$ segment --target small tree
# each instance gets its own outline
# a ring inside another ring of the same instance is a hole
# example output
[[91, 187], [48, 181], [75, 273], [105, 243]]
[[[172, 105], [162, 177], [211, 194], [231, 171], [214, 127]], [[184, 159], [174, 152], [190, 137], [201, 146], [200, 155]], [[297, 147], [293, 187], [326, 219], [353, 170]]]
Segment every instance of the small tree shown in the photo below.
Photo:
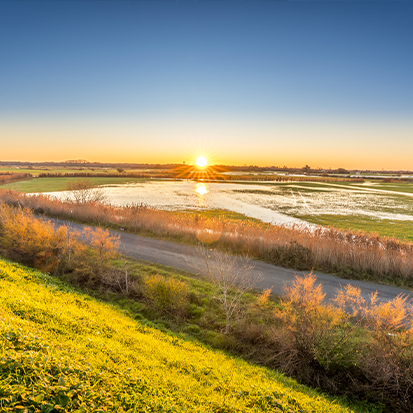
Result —
[[254, 267], [250, 262], [248, 257], [241, 258], [223, 253], [200, 246], [197, 250], [197, 255], [189, 264], [207, 278], [213, 284], [217, 287], [217, 293], [216, 298], [224, 310], [226, 322], [225, 327], [225, 333], [228, 334], [232, 317], [239, 306], [243, 295], [254, 287], [259, 278], [259, 274], [253, 271]]
[[338, 174], [348, 174], [351, 173], [347, 170], [343, 168], [338, 168], [337, 171]]
[[103, 202], [107, 200], [107, 196], [102, 188], [98, 187], [89, 180], [85, 179], [79, 179], [74, 181], [69, 182], [66, 189], [68, 191], [67, 200], [78, 204], [93, 203], [99, 202]]

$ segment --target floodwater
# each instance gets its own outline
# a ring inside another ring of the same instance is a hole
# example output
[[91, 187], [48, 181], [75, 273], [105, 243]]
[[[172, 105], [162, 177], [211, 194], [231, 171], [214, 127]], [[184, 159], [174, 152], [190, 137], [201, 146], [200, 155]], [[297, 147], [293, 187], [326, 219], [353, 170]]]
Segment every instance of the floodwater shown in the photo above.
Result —
[[[359, 186], [341, 185], [323, 183], [317, 184], [313, 183], [297, 182], [277, 184], [271, 183], [252, 184], [248, 183], [209, 183], [189, 181], [148, 181], [140, 183], [104, 186], [108, 201], [111, 205], [120, 206], [143, 203], [156, 208], [170, 210], [226, 209], [259, 219], [263, 221], [281, 225], [306, 224], [297, 217], [301, 215], [310, 215], [327, 214], [356, 215], [395, 220], [413, 220], [413, 194], [403, 194]], [[66, 192], [54, 192], [46, 195], [61, 198], [66, 198]]]

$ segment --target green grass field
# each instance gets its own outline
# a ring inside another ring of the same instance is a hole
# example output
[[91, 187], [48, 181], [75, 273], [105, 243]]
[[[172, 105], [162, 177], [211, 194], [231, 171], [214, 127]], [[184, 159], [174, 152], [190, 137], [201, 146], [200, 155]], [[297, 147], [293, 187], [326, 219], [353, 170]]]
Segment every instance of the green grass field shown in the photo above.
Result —
[[147, 180], [143, 178], [138, 178], [96, 177], [81, 178], [67, 177], [54, 177], [52, 178], [35, 178], [28, 180], [11, 183], [0, 186], [0, 189], [12, 189], [17, 191], [29, 193], [34, 192], [49, 192], [64, 191], [67, 187], [68, 183], [75, 181], [78, 179], [86, 179], [96, 185], [113, 185], [142, 182]]
[[80, 293], [48, 275], [0, 259], [0, 360], [0, 411], [5, 412], [190, 412], [330, 412], [373, 411], [366, 405], [355, 410], [346, 406], [344, 401], [331, 399], [305, 387], [276, 372], [255, 366], [171, 334], [164, 333], [130, 317], [125, 312]]
[[[370, 181], [366, 182], [365, 186], [374, 189], [384, 190], [396, 192], [413, 193], [413, 183], [402, 182], [400, 183], [388, 183], [382, 182], [378, 183]], [[356, 186], [358, 185], [353, 185]]]
[[327, 214], [323, 215], [301, 215], [298, 217], [312, 223], [323, 226], [332, 226], [338, 229], [345, 229], [343, 230], [354, 229], [370, 233], [377, 233], [381, 236], [390, 237], [395, 237], [402, 240], [413, 241], [413, 221], [402, 221], [383, 219], [377, 219], [364, 216], [342, 215], [331, 215]]
[[18, 168], [7, 166], [0, 166], [0, 173], [8, 172], [17, 173], [28, 173], [36, 175], [43, 173], [118, 173], [117, 168], [90, 168], [86, 167], [80, 168], [69, 168], [71, 167], [63, 168], [65, 167], [57, 168], [37, 168], [39, 169], [33, 168]]

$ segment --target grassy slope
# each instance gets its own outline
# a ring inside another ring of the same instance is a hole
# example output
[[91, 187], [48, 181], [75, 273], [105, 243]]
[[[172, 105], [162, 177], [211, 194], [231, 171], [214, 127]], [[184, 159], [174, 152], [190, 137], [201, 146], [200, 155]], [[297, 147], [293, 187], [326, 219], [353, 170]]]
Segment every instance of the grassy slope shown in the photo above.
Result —
[[252, 365], [141, 324], [115, 308], [75, 292], [64, 284], [47, 275], [0, 259], [0, 410], [4, 412], [87, 412], [91, 411], [170, 412], [338, 412], [347, 412], [351, 410], [318, 394], [275, 372]]

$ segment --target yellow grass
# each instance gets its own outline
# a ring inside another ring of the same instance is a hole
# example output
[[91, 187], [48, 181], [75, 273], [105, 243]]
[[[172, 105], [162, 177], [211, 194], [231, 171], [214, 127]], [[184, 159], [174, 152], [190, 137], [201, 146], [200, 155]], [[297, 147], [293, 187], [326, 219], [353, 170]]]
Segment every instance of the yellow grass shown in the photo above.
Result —
[[245, 413], [250, 412], [320, 412], [349, 413], [353, 411], [275, 372], [249, 364], [240, 360], [145, 326], [112, 307], [75, 292], [65, 285], [46, 275], [0, 259], [0, 412], [28, 412], [201, 412]]

